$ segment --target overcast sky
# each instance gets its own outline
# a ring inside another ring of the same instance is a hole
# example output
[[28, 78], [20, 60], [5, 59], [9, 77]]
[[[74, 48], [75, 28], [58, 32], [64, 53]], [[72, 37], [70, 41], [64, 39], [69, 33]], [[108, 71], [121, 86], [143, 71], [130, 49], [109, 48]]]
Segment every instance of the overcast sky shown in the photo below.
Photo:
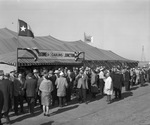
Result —
[[97, 47], [102, 49], [111, 50], [116, 53], [128, 59], [141, 60], [142, 50], [142, 46], [144, 46], [144, 51], [146, 60], [150, 60], [150, 0], [0, 0], [0, 28], [6, 27], [11, 30], [17, 32], [18, 18], [23, 20], [27, 22], [31, 27], [33, 31], [35, 36], [45, 36], [50, 35], [58, 39], [65, 41], [69, 41], [84, 40], [84, 32], [89, 35], [93, 36], [94, 42], [90, 44]]

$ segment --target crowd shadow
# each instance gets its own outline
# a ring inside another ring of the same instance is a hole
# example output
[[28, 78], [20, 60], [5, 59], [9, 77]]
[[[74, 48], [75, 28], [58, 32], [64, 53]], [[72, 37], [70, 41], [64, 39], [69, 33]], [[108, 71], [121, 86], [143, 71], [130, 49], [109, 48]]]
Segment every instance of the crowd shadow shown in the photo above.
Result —
[[51, 116], [56, 115], [60, 113], [65, 112], [76, 108], [80, 105], [75, 105], [73, 106], [67, 107], [63, 107], [54, 112], [51, 113]]
[[100, 100], [101, 99], [105, 96], [103, 95], [102, 95], [99, 93], [97, 93], [95, 98], [92, 98], [91, 94], [88, 95], [87, 103], [88, 102], [89, 103]]
[[50, 122], [39, 124], [42, 125], [52, 125], [53, 122], [54, 124], [54, 121], [48, 121]]
[[134, 86], [130, 88], [131, 91], [134, 90], [138, 89], [140, 87], [136, 86], [137, 87]]
[[[91, 93], [87, 93], [87, 98], [86, 99], [87, 103], [90, 103], [101, 99], [105, 96], [103, 95], [102, 95], [99, 93], [97, 93], [95, 98], [92, 98], [92, 94]], [[73, 97], [75, 98], [71, 100], [68, 104], [68, 105], [72, 105], [80, 103], [78, 100], [78, 96], [75, 96], [77, 97]]]
[[133, 96], [133, 93], [131, 91], [127, 91], [123, 93], [122, 94], [122, 99], [124, 99], [130, 96]]
[[133, 96], [133, 93], [130, 91], [128, 91], [121, 94], [121, 99], [117, 99], [113, 98], [111, 101], [112, 103], [120, 101], [131, 96]]
[[40, 110], [40, 107], [36, 107], [34, 111], [34, 114], [26, 113], [25, 113], [22, 115], [18, 115], [16, 119], [12, 120], [11, 119], [11, 124], [22, 121], [29, 118], [35, 117], [41, 114], [42, 114], [42, 110]]
[[145, 87], [149, 85], [145, 83], [140, 87]]

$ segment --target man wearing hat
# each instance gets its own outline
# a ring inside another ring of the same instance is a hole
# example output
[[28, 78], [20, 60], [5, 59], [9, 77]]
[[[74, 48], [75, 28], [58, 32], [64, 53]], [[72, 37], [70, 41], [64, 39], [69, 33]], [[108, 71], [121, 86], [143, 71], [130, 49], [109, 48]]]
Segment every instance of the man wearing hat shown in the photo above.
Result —
[[[0, 106], [0, 111], [2, 108], [2, 112], [4, 116], [6, 119], [6, 123], [10, 124], [10, 120], [8, 115], [9, 113], [10, 107], [11, 109], [11, 104], [12, 92], [12, 88], [11, 84], [12, 84], [10, 80], [9, 79], [9, 74], [5, 74], [7, 75], [4, 75], [4, 79], [1, 79], [0, 82], [0, 90], [2, 103], [1, 101], [0, 102], [1, 103], [3, 104], [1, 105]], [[3, 77], [3, 74], [1, 74], [0, 73], [1, 77]], [[0, 117], [1, 119], [1, 115]]]
[[85, 102], [87, 105], [87, 101], [86, 98], [87, 100], [86, 96], [86, 92], [88, 88], [88, 78], [86, 74], [85, 75], [83, 70], [80, 70], [80, 73], [76, 76], [76, 80], [77, 86], [79, 93], [79, 100], [78, 98], [79, 102]]
[[26, 95], [28, 104], [29, 112], [32, 114], [34, 114], [34, 110], [35, 96], [36, 91], [37, 87], [37, 83], [36, 79], [33, 78], [33, 74], [32, 73], [28, 73], [28, 79], [26, 79], [24, 88], [26, 91]]
[[57, 96], [57, 87], [56, 89], [57, 86], [55, 84], [56, 78], [57, 78], [52, 69], [51, 71], [50, 69], [48, 77], [50, 81], [51, 79], [53, 86], [53, 91], [51, 92], [52, 98], [52, 106], [54, 106], [56, 101], [59, 103], [59, 100]]
[[[33, 78], [36, 79], [38, 85], [38, 80], [40, 79], [39, 72], [37, 69], [34, 69], [33, 72]], [[41, 102], [41, 98], [38, 94], [38, 89], [36, 90], [35, 99], [35, 106], [37, 105], [37, 101], [38, 99], [40, 104]]]
[[59, 106], [62, 107], [63, 106], [64, 98], [66, 95], [66, 89], [68, 86], [68, 84], [66, 78], [64, 77], [64, 73], [61, 71], [59, 75], [61, 76], [55, 80], [57, 81], [55, 83], [57, 87], [57, 95], [59, 98]]
[[54, 71], [56, 78], [59, 78], [59, 75], [60, 71], [59, 70], [55, 70], [55, 73]]
[[121, 99], [121, 93], [123, 82], [123, 74], [121, 74], [121, 72], [118, 68], [114, 68], [114, 71], [111, 76], [112, 77], [113, 85], [113, 89], [115, 93], [115, 99]]
[[130, 90], [130, 74], [128, 66], [127, 68], [125, 68], [124, 76], [124, 80], [125, 90], [128, 91]]
[[100, 92], [102, 96], [103, 94], [105, 81], [104, 83], [105, 76], [104, 78], [104, 70], [103, 72], [104, 68], [102, 67], [100, 69], [99, 78], [99, 82]]

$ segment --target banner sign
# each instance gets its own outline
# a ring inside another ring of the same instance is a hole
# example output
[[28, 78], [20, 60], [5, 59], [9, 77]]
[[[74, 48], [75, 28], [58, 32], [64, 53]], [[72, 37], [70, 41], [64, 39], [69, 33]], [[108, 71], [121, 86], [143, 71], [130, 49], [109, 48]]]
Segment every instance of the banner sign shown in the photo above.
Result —
[[74, 52], [59, 51], [55, 51], [45, 50], [39, 50], [38, 57], [40, 59], [74, 59], [75, 58], [74, 53]]

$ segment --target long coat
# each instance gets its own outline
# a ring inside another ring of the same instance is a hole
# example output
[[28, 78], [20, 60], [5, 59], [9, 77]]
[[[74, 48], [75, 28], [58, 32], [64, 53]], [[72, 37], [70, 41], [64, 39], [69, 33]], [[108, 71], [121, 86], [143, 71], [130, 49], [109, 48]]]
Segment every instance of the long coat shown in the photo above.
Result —
[[[4, 96], [2, 90], [0, 90], [0, 116], [1, 116], [2, 108], [3, 110], [4, 100]], [[1, 121], [1, 117], [0, 118]], [[1, 86], [0, 85], [0, 87], [1, 87]]]
[[35, 97], [36, 93], [35, 95], [37, 87], [37, 80], [32, 78], [28, 79], [25, 81], [24, 89], [26, 89], [26, 96], [29, 97]]
[[104, 93], [108, 95], [112, 95], [113, 93], [113, 88], [112, 79], [109, 75], [109, 77], [105, 79]]
[[124, 81], [123, 76], [122, 74], [118, 73], [113, 73], [111, 77], [112, 77], [113, 85], [114, 88], [121, 89]]
[[98, 88], [97, 84], [98, 78], [97, 74], [96, 74], [93, 72], [92, 71], [91, 78], [91, 92], [93, 93], [97, 93], [98, 92]]
[[44, 79], [41, 83], [39, 89], [40, 90], [43, 92], [51, 93], [53, 90], [53, 85], [51, 81], [46, 79]]
[[[10, 109], [11, 105], [12, 91], [12, 82], [10, 80], [6, 79], [2, 80], [0, 80], [0, 91], [2, 95], [2, 96], [1, 100], [3, 100], [4, 98], [3, 107], [2, 111], [5, 112], [6, 112]], [[1, 104], [2, 102], [0, 100], [0, 102]]]
[[68, 84], [66, 78], [62, 77], [58, 77], [60, 78], [57, 78], [55, 83], [57, 86], [57, 95], [58, 97], [62, 97], [66, 96], [66, 89], [68, 86]]

